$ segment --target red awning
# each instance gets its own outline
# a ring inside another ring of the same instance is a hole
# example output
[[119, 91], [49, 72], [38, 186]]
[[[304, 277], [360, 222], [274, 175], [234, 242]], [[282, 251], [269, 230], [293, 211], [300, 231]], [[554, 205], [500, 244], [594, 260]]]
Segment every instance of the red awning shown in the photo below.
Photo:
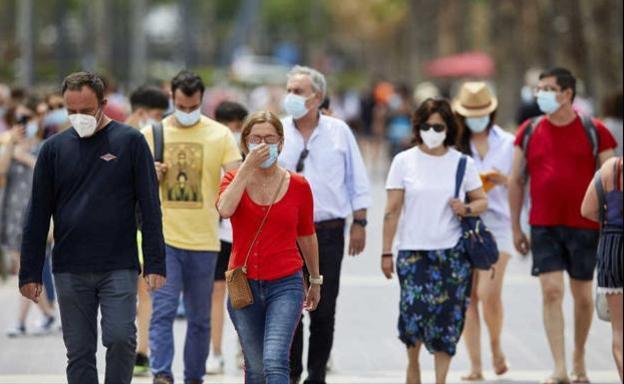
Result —
[[425, 63], [424, 67], [424, 71], [427, 76], [435, 78], [450, 77], [489, 77], [493, 75], [495, 71], [495, 65], [494, 61], [488, 54], [481, 52], [468, 52], [449, 56], [432, 60]]

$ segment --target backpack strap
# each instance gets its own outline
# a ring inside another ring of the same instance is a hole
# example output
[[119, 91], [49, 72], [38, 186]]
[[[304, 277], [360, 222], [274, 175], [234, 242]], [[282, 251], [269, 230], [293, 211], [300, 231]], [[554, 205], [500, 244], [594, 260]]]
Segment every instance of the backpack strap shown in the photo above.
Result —
[[527, 154], [530, 140], [533, 134], [545, 116], [541, 115], [531, 119], [523, 132], [521, 143], [521, 147], [523, 151], [524, 158], [524, 162], [522, 167], [523, 181], [525, 185], [529, 178], [529, 175], [527, 163]]
[[164, 128], [162, 122], [156, 122], [152, 127], [153, 136], [154, 152], [154, 161], [159, 162], [163, 162], [164, 154]]
[[596, 192], [598, 200], [599, 214], [599, 221], [601, 228], [604, 223], [606, 212], [606, 205], [604, 188], [602, 182], [600, 169], [595, 173], [594, 180], [594, 185]]
[[592, 147], [592, 154], [595, 160], [595, 164], [596, 170], [600, 168], [599, 153], [600, 142], [600, 138], [596, 127], [591, 117], [586, 115], [578, 115], [580, 116], [583, 127]]
[[454, 198], [458, 199], [459, 195], [459, 192], [464, 178], [467, 160], [467, 159], [466, 155], [462, 154], [458, 163], [455, 180], [455, 185]]

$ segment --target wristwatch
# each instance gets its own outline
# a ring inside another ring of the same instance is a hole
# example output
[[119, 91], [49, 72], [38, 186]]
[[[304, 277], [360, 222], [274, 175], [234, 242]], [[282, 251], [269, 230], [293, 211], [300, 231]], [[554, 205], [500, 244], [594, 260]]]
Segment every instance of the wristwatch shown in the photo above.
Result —
[[353, 224], [356, 224], [362, 226], [364, 229], [367, 225], [368, 221], [365, 219], [354, 219], [353, 222]]
[[466, 215], [470, 215], [472, 214], [472, 210], [470, 206], [469, 205], [465, 205], [465, 206]]
[[312, 284], [322, 285], [323, 283], [323, 275], [318, 275], [320, 276], [315, 278], [310, 275], [309, 278], [309, 283]]

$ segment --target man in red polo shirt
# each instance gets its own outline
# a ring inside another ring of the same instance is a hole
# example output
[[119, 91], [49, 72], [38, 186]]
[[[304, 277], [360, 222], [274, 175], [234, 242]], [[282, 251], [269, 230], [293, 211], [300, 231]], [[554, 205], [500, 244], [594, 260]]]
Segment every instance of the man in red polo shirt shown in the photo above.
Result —
[[[516, 140], [511, 180], [509, 190], [514, 242], [518, 251], [525, 256], [531, 250], [533, 257], [532, 275], [539, 276], [542, 289], [544, 324], [555, 366], [553, 374], [546, 383], [568, 382], [565, 354], [562, 302], [564, 293], [564, 269], [568, 272], [574, 304], [575, 347], [574, 351], [572, 379], [583, 383], [587, 378], [585, 367], [584, 350], [593, 314], [592, 282], [596, 260], [595, 255], [598, 237], [598, 225], [580, 216], [580, 208], [586, 187], [591, 181], [598, 163], [602, 163], [614, 154], [616, 143], [613, 137], [600, 121], [592, 119], [593, 127], [584, 126], [582, 119], [572, 107], [576, 89], [576, 80], [569, 70], [556, 67], [541, 74], [536, 94], [538, 104], [545, 115], [533, 124], [527, 122], [520, 128]], [[521, 230], [520, 215], [524, 199], [524, 174], [523, 169], [525, 164], [529, 178], [531, 242]], [[532, 133], [526, 142], [525, 130], [532, 125]], [[592, 131], [596, 138], [594, 145], [590, 139]], [[596, 145], [598, 157], [593, 154]]]

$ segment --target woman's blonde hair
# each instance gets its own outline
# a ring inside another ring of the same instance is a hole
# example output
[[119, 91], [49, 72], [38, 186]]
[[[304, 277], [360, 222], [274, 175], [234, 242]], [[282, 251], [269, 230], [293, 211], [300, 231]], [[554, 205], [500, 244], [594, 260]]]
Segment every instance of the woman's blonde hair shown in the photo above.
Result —
[[269, 111], [259, 111], [251, 114], [247, 117], [243, 124], [241, 136], [241, 148], [246, 155], [249, 151], [247, 143], [247, 138], [249, 135], [253, 126], [263, 123], [268, 123], [272, 125], [275, 129], [278, 135], [283, 142], [284, 135], [284, 131], [282, 123], [277, 115]]

